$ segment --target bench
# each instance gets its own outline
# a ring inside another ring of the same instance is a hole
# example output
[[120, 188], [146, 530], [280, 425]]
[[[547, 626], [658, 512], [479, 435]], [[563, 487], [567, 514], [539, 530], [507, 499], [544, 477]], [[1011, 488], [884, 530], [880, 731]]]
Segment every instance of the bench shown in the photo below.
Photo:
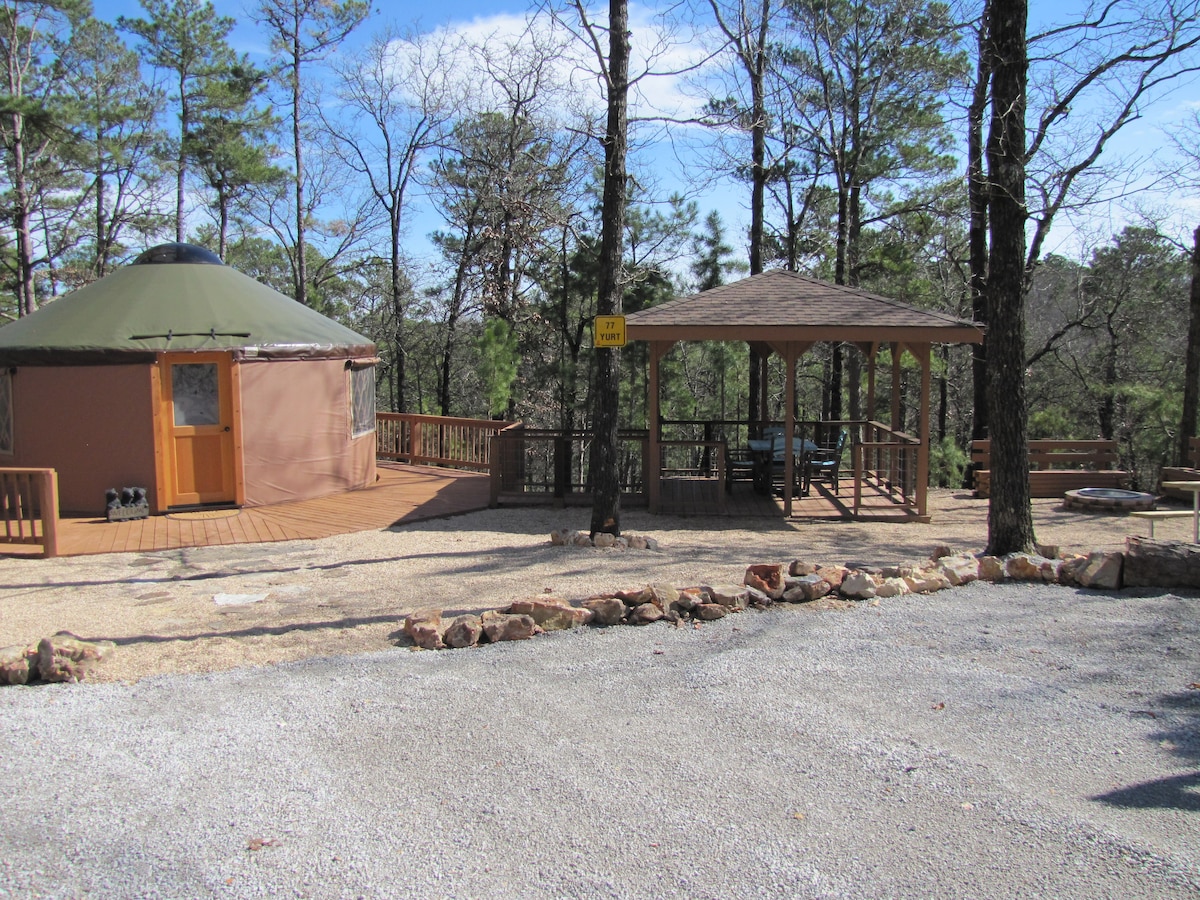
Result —
[[1191, 519], [1194, 515], [1193, 510], [1135, 510], [1128, 513], [1129, 516], [1146, 519], [1149, 523], [1149, 537], [1154, 539], [1154, 527], [1156, 521], [1162, 519], [1185, 518]]
[[[1160, 475], [1160, 482], [1181, 481], [1200, 481], [1200, 438], [1194, 437], [1189, 439], [1189, 449], [1188, 466], [1162, 467]], [[1164, 496], [1189, 502], [1193, 499], [1191, 493], [1172, 488], [1160, 487], [1160, 493]]]
[[[1030, 496], [1034, 498], [1060, 497], [1067, 491], [1086, 487], [1127, 488], [1130, 481], [1129, 473], [1115, 468], [1119, 455], [1116, 440], [1032, 440], [1028, 442]], [[986, 439], [971, 442], [971, 458], [975, 467], [974, 478], [975, 496], [983, 498], [990, 497], [990, 469], [991, 441]]]

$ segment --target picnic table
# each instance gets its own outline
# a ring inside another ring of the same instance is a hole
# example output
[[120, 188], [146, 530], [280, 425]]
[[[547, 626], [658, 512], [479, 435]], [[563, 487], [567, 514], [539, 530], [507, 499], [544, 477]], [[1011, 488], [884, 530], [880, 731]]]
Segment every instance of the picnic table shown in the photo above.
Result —
[[[751, 439], [747, 441], [754, 465], [754, 486], [759, 493], [770, 494], [776, 464], [785, 464], [785, 442], [782, 435], [773, 438]], [[804, 438], [793, 437], [793, 456], [803, 460], [811, 453], [818, 449], [818, 445]], [[802, 460], [794, 470], [798, 473], [804, 469]]]

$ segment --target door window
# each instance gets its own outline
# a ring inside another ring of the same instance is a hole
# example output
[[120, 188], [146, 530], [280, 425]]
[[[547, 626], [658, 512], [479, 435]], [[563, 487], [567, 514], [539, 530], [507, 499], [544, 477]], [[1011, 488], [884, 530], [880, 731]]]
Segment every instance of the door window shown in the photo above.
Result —
[[173, 364], [171, 370], [174, 422], [175, 426], [219, 425], [220, 417], [218, 370], [216, 363]]

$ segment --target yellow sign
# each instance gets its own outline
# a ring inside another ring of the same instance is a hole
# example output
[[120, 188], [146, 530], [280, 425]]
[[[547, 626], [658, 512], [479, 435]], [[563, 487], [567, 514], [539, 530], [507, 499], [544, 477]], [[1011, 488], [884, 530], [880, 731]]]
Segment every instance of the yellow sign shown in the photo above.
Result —
[[626, 324], [625, 317], [620, 315], [597, 315], [594, 320], [594, 347], [623, 347], [626, 343]]

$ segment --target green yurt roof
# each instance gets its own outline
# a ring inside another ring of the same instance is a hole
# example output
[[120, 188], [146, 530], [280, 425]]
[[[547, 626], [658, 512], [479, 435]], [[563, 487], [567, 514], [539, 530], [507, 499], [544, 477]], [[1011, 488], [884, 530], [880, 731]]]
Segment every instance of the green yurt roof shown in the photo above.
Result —
[[369, 339], [224, 264], [207, 250], [187, 244], [169, 244], [147, 250], [132, 264], [47, 304], [32, 314], [0, 328], [0, 365], [53, 365], [113, 363], [152, 360], [158, 352], [233, 350], [239, 358], [350, 358], [374, 355], [375, 346]]

